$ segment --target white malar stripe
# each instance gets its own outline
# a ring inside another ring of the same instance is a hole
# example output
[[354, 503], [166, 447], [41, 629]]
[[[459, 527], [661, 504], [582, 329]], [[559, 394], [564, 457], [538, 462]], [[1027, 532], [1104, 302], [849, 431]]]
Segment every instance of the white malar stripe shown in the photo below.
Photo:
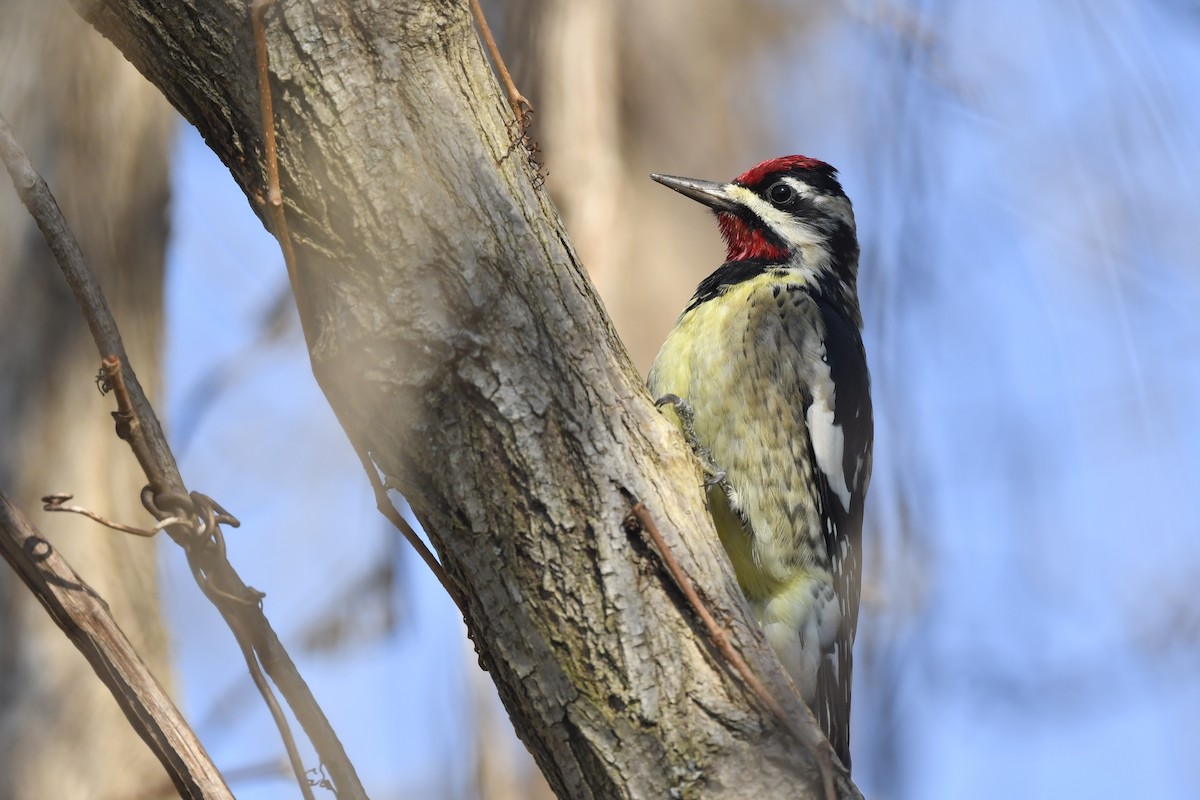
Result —
[[[789, 248], [796, 249], [806, 245], [820, 245], [826, 243], [827, 235], [792, 215], [775, 207], [747, 188], [733, 185], [728, 192], [731, 199], [744, 205], [778, 236], [782, 239]], [[797, 186], [796, 182], [788, 180], [791, 185]]]
[[[779, 209], [750, 190], [742, 186], [731, 185], [727, 191], [727, 197], [746, 206], [793, 249], [809, 245], [824, 245], [829, 237], [827, 232], [799, 219], [792, 214]], [[794, 178], [784, 177], [784, 182], [791, 186], [799, 195], [807, 199], [827, 215], [854, 229], [854, 216], [848, 201], [842, 198], [832, 198], [814, 191], [811, 187]]]

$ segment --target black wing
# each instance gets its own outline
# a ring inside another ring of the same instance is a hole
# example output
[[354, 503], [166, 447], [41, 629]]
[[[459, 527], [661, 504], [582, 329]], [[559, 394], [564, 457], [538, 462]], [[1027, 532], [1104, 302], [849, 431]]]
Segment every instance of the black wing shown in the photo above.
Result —
[[842, 762], [850, 768], [849, 732], [852, 680], [852, 651], [858, 619], [861, 578], [861, 550], [865, 495], [870, 478], [873, 425], [869, 378], [861, 337], [856, 327], [825, 301], [816, 300], [825, 328], [824, 345], [834, 389], [834, 422], [843, 432], [843, 473], [850, 496], [849, 509], [845, 508], [821, 470], [814, 470], [822, 495], [824, 511], [831, 524], [825, 531], [825, 543], [831, 562], [831, 571], [841, 611], [841, 622], [833, 648], [823, 660], [818, 673], [814, 713]]

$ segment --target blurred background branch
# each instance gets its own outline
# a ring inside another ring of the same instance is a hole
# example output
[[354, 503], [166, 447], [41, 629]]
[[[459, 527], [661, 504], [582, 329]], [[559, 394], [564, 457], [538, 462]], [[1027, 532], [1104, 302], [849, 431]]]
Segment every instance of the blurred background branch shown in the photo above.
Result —
[[[0, 4], [0, 106], [41, 174], [63, 187], [58, 199], [105, 286], [149, 393], [155, 394], [160, 382], [163, 279], [169, 199], [168, 155], [174, 122], [167, 104], [110, 45], [61, 2], [3, 0]], [[0, 344], [0, 486], [21, 508], [40, 509], [39, 497], [67, 487], [99, 514], [143, 526], [154, 523], [136, 500], [144, 479], [113, 432], [106, 403], [89, 379], [97, 367], [95, 348], [40, 234], [12, 190], [0, 191]], [[167, 782], [167, 775], [131, 729], [116, 703], [29, 593], [7, 569], [0, 572], [0, 797], [17, 800], [57, 797], [95, 797], [97, 788], [128, 797], [145, 784]], [[58, 516], [46, 536], [95, 587], [152, 672], [168, 687], [172, 685], [167, 636], [160, 617], [154, 548], [143, 541], [99, 531], [91, 521]]]

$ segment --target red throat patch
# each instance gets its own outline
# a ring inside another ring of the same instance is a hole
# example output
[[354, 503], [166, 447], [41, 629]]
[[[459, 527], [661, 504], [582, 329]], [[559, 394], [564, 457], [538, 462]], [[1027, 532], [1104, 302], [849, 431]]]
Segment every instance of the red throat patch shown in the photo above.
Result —
[[[726, 243], [728, 261], [759, 259], [770, 261], [782, 261], [787, 259], [787, 249], [760, 228], [747, 223], [735, 215], [727, 212], [718, 212], [717, 217], [721, 233]], [[803, 155], [791, 155], [764, 161], [736, 178], [735, 183], [752, 188], [763, 182], [774, 173], [785, 173], [793, 170], [830, 169], [824, 162]]]
[[788, 255], [786, 249], [770, 240], [764, 231], [751, 226], [733, 214], [726, 212], [719, 212], [716, 214], [721, 234], [725, 241], [727, 249], [726, 261], [738, 261], [752, 259], [762, 259], [770, 261], [784, 261]]

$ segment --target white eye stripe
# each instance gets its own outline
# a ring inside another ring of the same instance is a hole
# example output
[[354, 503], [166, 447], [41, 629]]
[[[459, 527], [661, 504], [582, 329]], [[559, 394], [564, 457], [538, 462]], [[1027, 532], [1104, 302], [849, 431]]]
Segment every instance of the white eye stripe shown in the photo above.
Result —
[[794, 216], [777, 208], [747, 188], [735, 185], [729, 188], [729, 194], [732, 199], [744, 205], [778, 236], [792, 248], [797, 248], [804, 245], [815, 245], [824, 243], [827, 239], [826, 234], [815, 227], [798, 219]]
[[784, 176], [781, 181], [792, 188], [798, 196], [805, 198], [833, 218], [853, 228], [854, 224], [852, 209], [848, 201], [841, 197], [832, 196], [819, 192], [809, 185], [791, 176]]
[[831, 196], [817, 191], [810, 186], [792, 177], [786, 177], [782, 179], [800, 195], [809, 200], [827, 214], [850, 227], [855, 226], [851, 207], [848, 201], [841, 197]]
[[783, 182], [794, 189], [798, 195], [807, 198], [812, 198], [816, 197], [818, 193], [810, 186], [790, 176], [782, 179]]
[[[731, 199], [744, 205], [792, 247], [823, 243], [827, 238], [826, 232], [815, 226], [797, 219], [794, 215], [779, 209], [746, 187], [730, 185], [727, 191]], [[852, 208], [848, 200], [841, 197], [833, 197], [818, 192], [810, 186], [792, 177], [785, 177], [781, 180], [793, 188], [796, 192], [829, 216], [853, 230], [855, 226]]]

